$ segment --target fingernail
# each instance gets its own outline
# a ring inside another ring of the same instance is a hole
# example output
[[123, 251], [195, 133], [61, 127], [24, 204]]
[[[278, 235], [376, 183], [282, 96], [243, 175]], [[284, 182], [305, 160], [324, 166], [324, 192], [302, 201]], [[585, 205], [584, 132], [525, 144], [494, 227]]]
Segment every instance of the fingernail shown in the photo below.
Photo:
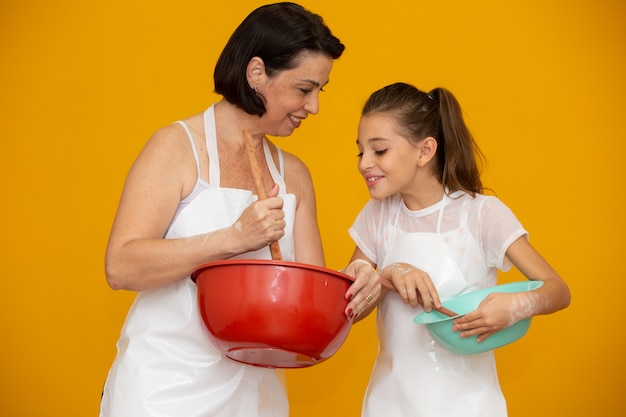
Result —
[[353, 314], [352, 315], [353, 310], [351, 307], [349, 310], [348, 308], [347, 315], [347, 316], [351, 318]]
[[346, 298], [349, 302], [352, 298], [353, 296], [353, 294], [349, 293], [350, 294], [347, 294]]

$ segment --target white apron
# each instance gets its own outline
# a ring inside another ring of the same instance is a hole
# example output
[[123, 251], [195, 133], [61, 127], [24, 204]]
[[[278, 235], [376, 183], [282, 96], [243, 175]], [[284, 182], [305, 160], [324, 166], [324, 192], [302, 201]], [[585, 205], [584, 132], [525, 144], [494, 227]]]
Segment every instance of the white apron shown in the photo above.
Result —
[[[377, 321], [379, 336], [379, 352], [365, 397], [362, 416], [370, 417], [502, 417], [507, 415], [506, 406], [498, 381], [493, 352], [464, 356], [454, 354], [438, 344], [430, 335], [425, 326], [413, 323], [413, 318], [424, 310], [404, 303], [396, 292], [389, 292], [378, 306]], [[440, 209], [436, 233], [407, 233], [396, 236], [379, 269], [398, 262], [410, 264], [428, 273], [436, 287], [442, 301], [471, 290], [462, 272], [453, 258], [440, 231], [444, 207], [449, 197], [444, 196]], [[479, 249], [473, 238], [466, 241], [466, 250], [478, 253]]]
[[[231, 360], [220, 354], [212, 345], [198, 311], [196, 284], [188, 277], [183, 280], [162, 288], [139, 293], [129, 312], [118, 343], [118, 354], [109, 374], [103, 395], [100, 417], [285, 417], [289, 415], [283, 372], [239, 363]], [[175, 238], [191, 236], [230, 226], [256, 197], [247, 190], [219, 188], [220, 174], [212, 106], [205, 113], [205, 127], [210, 164], [210, 183], [193, 198], [177, 215], [167, 231], [166, 238]], [[285, 219], [289, 226], [280, 244], [284, 260], [294, 260], [293, 237], [293, 223], [295, 215], [295, 195], [285, 193], [285, 184], [272, 160], [267, 143], [264, 144], [266, 159], [275, 182], [279, 184], [284, 202]], [[238, 257], [271, 259], [269, 248], [264, 248]], [[198, 161], [194, 145], [194, 155]]]

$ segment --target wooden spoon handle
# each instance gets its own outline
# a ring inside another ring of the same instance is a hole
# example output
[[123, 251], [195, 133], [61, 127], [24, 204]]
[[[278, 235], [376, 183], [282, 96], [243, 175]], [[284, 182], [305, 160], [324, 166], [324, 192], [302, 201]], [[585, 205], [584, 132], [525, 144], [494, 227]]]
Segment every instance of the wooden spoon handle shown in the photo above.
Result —
[[433, 309], [450, 317], [460, 316], [459, 315], [459, 314], [442, 306], [443, 307], [439, 308], [433, 306]]
[[[249, 131], [245, 130], [243, 132], [244, 136], [245, 146], [249, 163], [259, 200], [267, 199], [267, 194], [263, 184], [261, 170], [258, 161], [254, 146], [254, 142], [252, 136]], [[282, 260], [282, 255], [278, 241], [274, 241], [270, 243], [270, 252], [273, 260]]]

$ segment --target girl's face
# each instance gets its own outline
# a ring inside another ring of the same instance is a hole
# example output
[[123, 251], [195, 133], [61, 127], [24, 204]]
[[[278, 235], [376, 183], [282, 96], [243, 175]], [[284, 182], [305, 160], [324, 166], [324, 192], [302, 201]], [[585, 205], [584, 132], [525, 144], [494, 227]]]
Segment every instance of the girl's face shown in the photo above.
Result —
[[263, 95], [267, 112], [261, 118], [266, 133], [273, 136], [290, 136], [308, 115], [319, 113], [319, 94], [328, 82], [333, 63], [332, 58], [322, 54], [314, 54], [306, 53], [301, 56], [299, 65], [292, 69], [281, 71], [271, 78], [266, 78], [265, 83], [257, 90]]
[[420, 152], [419, 145], [415, 145], [400, 133], [391, 115], [382, 113], [374, 113], [361, 118], [358, 129], [357, 145], [359, 149], [359, 159], [358, 168], [365, 180], [372, 198], [380, 200], [398, 193], [403, 194], [414, 194], [418, 188], [418, 161]]

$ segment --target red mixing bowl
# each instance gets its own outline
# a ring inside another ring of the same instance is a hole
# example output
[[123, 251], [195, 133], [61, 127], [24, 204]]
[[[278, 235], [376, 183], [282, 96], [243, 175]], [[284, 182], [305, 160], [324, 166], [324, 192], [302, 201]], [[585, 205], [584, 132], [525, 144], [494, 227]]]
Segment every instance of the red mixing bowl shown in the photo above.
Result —
[[215, 346], [233, 360], [262, 367], [277, 368], [298, 368], [311, 366], [327, 359], [335, 353], [344, 342], [353, 322], [347, 319], [344, 313], [346, 305], [345, 294], [354, 279], [349, 276], [333, 270], [306, 264], [274, 260], [238, 259], [207, 263], [196, 268], [191, 277], [197, 283], [199, 309], [204, 323]]

